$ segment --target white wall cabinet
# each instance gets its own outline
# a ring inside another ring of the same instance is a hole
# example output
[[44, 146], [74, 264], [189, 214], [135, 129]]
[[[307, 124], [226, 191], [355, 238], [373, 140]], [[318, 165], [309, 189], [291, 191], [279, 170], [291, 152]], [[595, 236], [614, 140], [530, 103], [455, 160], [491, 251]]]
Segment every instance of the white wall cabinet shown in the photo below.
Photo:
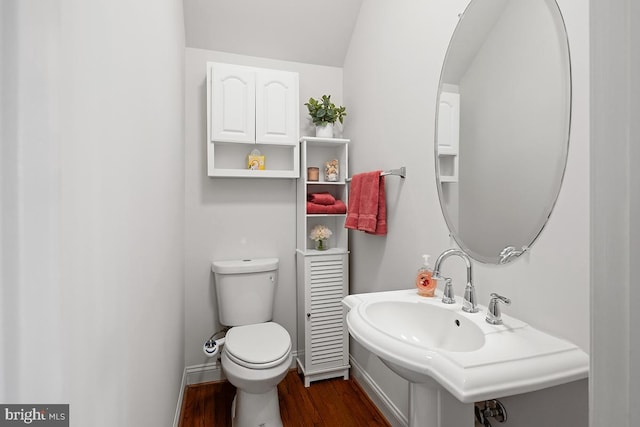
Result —
[[449, 182], [453, 183], [458, 182], [459, 166], [460, 99], [459, 93], [445, 92], [441, 92], [439, 104], [438, 127], [438, 158], [440, 177], [440, 182]]
[[[207, 68], [208, 175], [214, 177], [260, 177], [293, 178], [299, 177], [299, 89], [298, 74], [294, 72], [256, 68], [229, 64], [209, 62]], [[258, 149], [265, 158], [265, 170], [248, 170], [246, 157], [253, 148]]]
[[[307, 201], [310, 193], [328, 193], [348, 206], [348, 187], [346, 179], [348, 175], [348, 139], [303, 137], [300, 142], [302, 175], [297, 184], [297, 298], [298, 335], [297, 365], [305, 380], [305, 386], [309, 386], [312, 381], [342, 376], [347, 380], [349, 373], [349, 357], [348, 332], [345, 322], [345, 312], [340, 301], [348, 294], [349, 261], [348, 233], [344, 226], [346, 214], [316, 214], [307, 212]], [[311, 230], [318, 224], [326, 225], [333, 233], [329, 241], [329, 249], [322, 251], [315, 250], [315, 244], [309, 237]], [[336, 159], [339, 164], [339, 173], [336, 181], [328, 181], [324, 179], [324, 163]], [[307, 167], [319, 167], [319, 181], [309, 181], [307, 173]]]

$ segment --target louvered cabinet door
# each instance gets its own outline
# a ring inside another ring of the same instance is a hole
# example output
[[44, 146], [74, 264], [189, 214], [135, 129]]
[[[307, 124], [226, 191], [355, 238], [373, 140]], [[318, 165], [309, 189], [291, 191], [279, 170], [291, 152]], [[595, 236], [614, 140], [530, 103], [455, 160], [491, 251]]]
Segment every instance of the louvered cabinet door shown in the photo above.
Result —
[[345, 310], [342, 305], [342, 300], [348, 293], [348, 253], [340, 254], [304, 256], [305, 275], [304, 291], [305, 295], [305, 340], [304, 363], [305, 385], [308, 386], [311, 381], [341, 376], [348, 378], [349, 359], [348, 350], [348, 332], [345, 321]]

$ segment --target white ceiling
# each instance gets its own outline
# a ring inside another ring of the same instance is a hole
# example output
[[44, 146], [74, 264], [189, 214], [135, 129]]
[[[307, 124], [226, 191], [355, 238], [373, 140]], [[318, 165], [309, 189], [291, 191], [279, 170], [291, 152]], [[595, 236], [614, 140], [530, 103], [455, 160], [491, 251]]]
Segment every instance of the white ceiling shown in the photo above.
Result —
[[362, 0], [324, 0], [320, 3], [309, 0], [183, 0], [186, 37], [186, 47], [206, 49], [283, 60], [323, 65], [342, 67], [354, 26], [356, 22]]

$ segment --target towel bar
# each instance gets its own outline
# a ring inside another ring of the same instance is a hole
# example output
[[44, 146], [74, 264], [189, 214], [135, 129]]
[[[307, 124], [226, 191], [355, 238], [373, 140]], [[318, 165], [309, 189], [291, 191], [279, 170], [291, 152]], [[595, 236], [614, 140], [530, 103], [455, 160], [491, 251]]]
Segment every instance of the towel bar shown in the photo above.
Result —
[[[380, 176], [384, 176], [391, 175], [400, 176], [401, 178], [405, 178], [406, 176], [406, 166], [405, 168], [404, 166], [397, 169], [393, 169], [381, 172]], [[352, 178], [348, 178], [347, 177], [346, 182], [350, 182]]]

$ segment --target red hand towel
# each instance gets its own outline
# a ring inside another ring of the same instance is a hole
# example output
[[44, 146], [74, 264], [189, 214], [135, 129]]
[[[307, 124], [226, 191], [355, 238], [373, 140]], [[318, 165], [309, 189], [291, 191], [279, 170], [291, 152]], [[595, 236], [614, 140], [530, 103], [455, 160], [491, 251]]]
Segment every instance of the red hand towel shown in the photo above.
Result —
[[323, 205], [310, 202], [307, 202], [307, 214], [345, 214], [347, 211], [346, 205], [340, 200], [336, 200], [333, 205]]
[[349, 189], [349, 195], [347, 216], [345, 220], [345, 228], [356, 230], [358, 230], [359, 210], [360, 201], [363, 178], [364, 174], [357, 174], [352, 177]]
[[325, 205], [331, 205], [335, 204], [336, 200], [333, 195], [327, 192], [322, 192], [324, 193], [313, 193], [308, 195], [308, 201], [309, 201], [316, 204]]
[[378, 195], [378, 200], [376, 222], [374, 231], [370, 231], [366, 230], [366, 232], [375, 235], [387, 235], [386, 208], [385, 180], [384, 176], [380, 176], [378, 186], [379, 186]]
[[375, 171], [354, 175], [351, 181], [348, 213], [345, 222], [345, 227], [351, 229], [364, 231], [371, 234], [378, 235], [384, 235], [387, 233], [386, 214], [386, 207], [384, 183], [384, 177], [380, 176], [381, 171]]

